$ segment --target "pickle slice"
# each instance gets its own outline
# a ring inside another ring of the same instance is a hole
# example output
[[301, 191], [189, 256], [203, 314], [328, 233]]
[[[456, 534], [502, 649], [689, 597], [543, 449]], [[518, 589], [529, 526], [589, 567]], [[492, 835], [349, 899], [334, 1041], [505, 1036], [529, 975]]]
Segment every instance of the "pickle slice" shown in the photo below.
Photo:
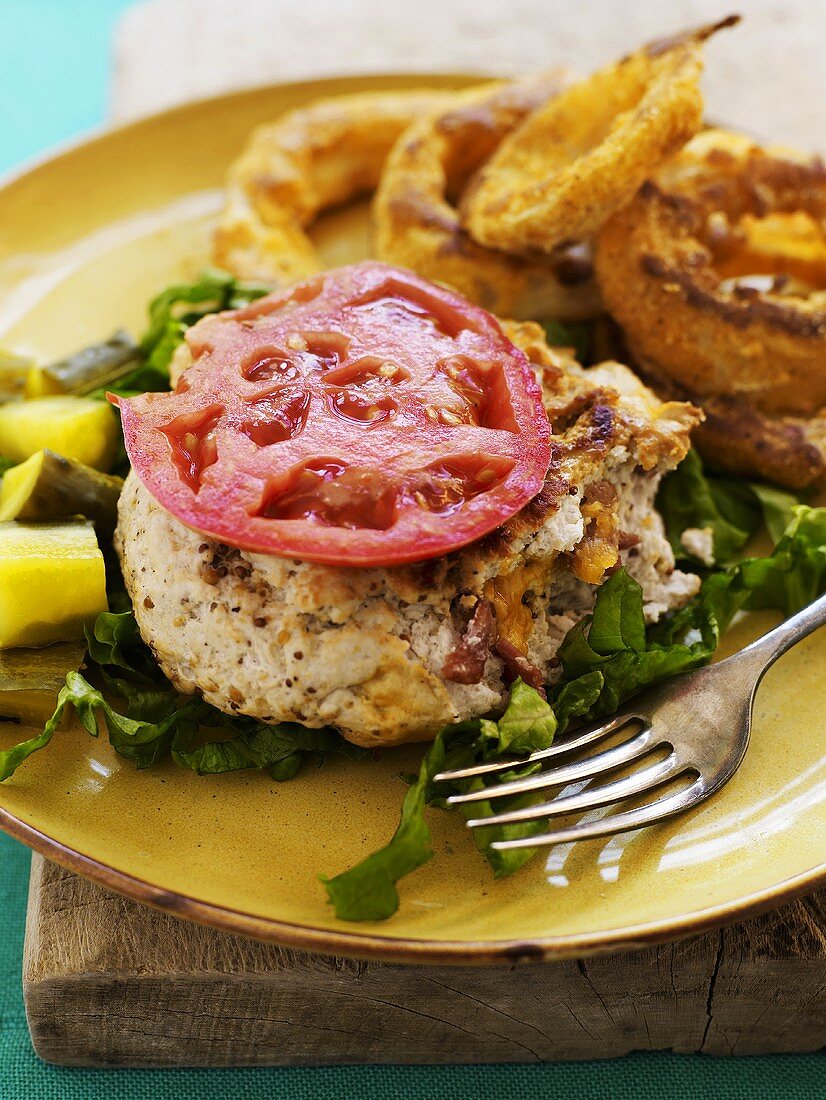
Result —
[[5, 474], [0, 485], [0, 522], [14, 520], [29, 521], [42, 521], [80, 515], [92, 520], [102, 538], [109, 539], [113, 533], [117, 520], [117, 505], [123, 482], [120, 478], [102, 473], [91, 467], [48, 450], [41, 450]]
[[68, 396], [39, 398], [0, 405], [0, 453], [19, 463], [45, 448], [100, 470], [109, 470], [115, 459], [120, 436], [117, 415], [108, 403], [87, 398]]
[[54, 712], [58, 693], [64, 686], [67, 674], [81, 669], [86, 651], [85, 642], [75, 641], [58, 643], [41, 649], [15, 649], [0, 651], [0, 717], [15, 718], [32, 725], [42, 726]]
[[117, 330], [107, 341], [87, 347], [61, 360], [49, 364], [32, 366], [26, 381], [26, 395], [30, 398], [53, 395], [68, 394], [82, 395], [107, 387], [136, 366], [140, 359], [140, 348], [125, 330]]
[[44, 646], [59, 641], [82, 639], [85, 626], [92, 624], [99, 613], [107, 609], [104, 560], [91, 521], [65, 521], [46, 524], [25, 524], [13, 522], [0, 524], [0, 650], [24, 646]]

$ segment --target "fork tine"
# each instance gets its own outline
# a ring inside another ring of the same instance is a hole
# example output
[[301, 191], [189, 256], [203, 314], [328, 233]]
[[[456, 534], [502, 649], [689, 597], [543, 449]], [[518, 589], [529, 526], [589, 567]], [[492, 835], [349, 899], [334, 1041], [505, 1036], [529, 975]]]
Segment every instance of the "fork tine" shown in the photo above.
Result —
[[663, 742], [663, 738], [648, 727], [632, 738], [615, 747], [581, 761], [551, 769], [538, 774], [488, 788], [484, 788], [449, 797], [448, 804], [455, 805], [527, 793], [588, 778], [632, 761]]
[[707, 786], [703, 778], [699, 777], [688, 787], [678, 793], [672, 794], [637, 809], [607, 816], [599, 820], [528, 837], [492, 842], [491, 847], [498, 850], [552, 845], [572, 842], [625, 832], [658, 823], [687, 809], [703, 800], [717, 789], [716, 785]]
[[559, 741], [547, 748], [533, 753], [527, 757], [512, 757], [508, 759], [440, 773], [435, 776], [434, 782], [447, 782], [460, 779], [473, 778], [508, 770], [518, 765], [557, 757], [577, 750], [605, 737], [633, 721], [642, 721], [641, 717], [629, 712], [604, 722], [590, 725]]
[[583, 811], [620, 801], [649, 791], [666, 780], [677, 776], [685, 767], [673, 752], [665, 759], [647, 767], [623, 779], [587, 789], [578, 794], [554, 799], [548, 802], [466, 821], [469, 827], [508, 824]]

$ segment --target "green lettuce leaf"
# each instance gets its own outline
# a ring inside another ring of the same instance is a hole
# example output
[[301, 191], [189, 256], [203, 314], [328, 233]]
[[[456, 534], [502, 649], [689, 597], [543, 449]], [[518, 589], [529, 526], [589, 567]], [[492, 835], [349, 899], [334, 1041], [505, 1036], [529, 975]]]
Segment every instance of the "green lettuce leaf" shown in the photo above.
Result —
[[571, 628], [558, 653], [562, 668], [562, 680], [553, 690], [551, 701], [561, 731], [575, 719], [590, 720], [614, 713], [622, 702], [652, 684], [708, 663], [735, 614], [741, 610], [778, 609], [788, 617], [826, 591], [826, 509], [798, 505], [771, 555], [763, 558], [747, 558], [725, 571], [709, 574], [696, 597], [677, 613], [645, 630], [641, 586], [622, 569], [604, 582], [597, 595], [594, 611]]
[[48, 745], [68, 706], [72, 706], [88, 733], [98, 737], [99, 719], [103, 719], [112, 748], [120, 755], [133, 761], [139, 769], [148, 768], [171, 755], [177, 764], [205, 776], [249, 768], [267, 769], [274, 780], [294, 778], [303, 760], [312, 753], [322, 760], [327, 753], [340, 753], [357, 760], [367, 752], [344, 741], [334, 730], [312, 730], [290, 723], [268, 726], [250, 719], [228, 716], [196, 697], [183, 697], [172, 690], [138, 684], [102, 671], [107, 687], [126, 702], [125, 714], [115, 709], [103, 694], [78, 673], [70, 673], [58, 697], [56, 709], [41, 734], [0, 753], [0, 782], [10, 777], [29, 756]]
[[409, 788], [403, 801], [399, 825], [388, 844], [370, 855], [354, 867], [331, 878], [319, 875], [339, 919], [355, 921], [386, 919], [398, 909], [399, 898], [395, 883], [428, 861], [433, 855], [431, 833], [424, 816], [428, 792], [433, 783], [433, 778], [445, 765], [445, 738], [449, 731], [445, 729], [437, 736], [423, 759], [417, 779]]
[[103, 718], [113, 745], [120, 754], [133, 759], [139, 768], [150, 766], [165, 755], [171, 728], [178, 713], [172, 709], [159, 721], [147, 721], [127, 717], [114, 711], [101, 693], [80, 674], [72, 672], [67, 675], [66, 683], [59, 693], [55, 711], [41, 734], [0, 754], [0, 781], [8, 779], [26, 758], [48, 744], [61, 721], [67, 706], [72, 706], [85, 729], [96, 738], [99, 733], [98, 717]]
[[[272, 778], [281, 781], [295, 777], [306, 754], [318, 754], [320, 760], [328, 753], [340, 753], [354, 760], [366, 755], [366, 751], [345, 741], [334, 731], [327, 729], [310, 729], [294, 723], [282, 723], [272, 726], [244, 719], [232, 719], [232, 734], [207, 726], [214, 713], [199, 714], [199, 722], [191, 728], [184, 727], [177, 729], [172, 744], [172, 756], [177, 763], [202, 775], [254, 768], [268, 770]], [[246, 726], [241, 733], [236, 732], [239, 726]]]
[[[692, 449], [677, 468], [663, 479], [657, 497], [657, 508], [663, 518], [670, 543], [677, 559], [703, 565], [723, 565], [736, 561], [747, 543], [765, 523], [773, 542], [777, 541], [791, 520], [794, 508], [800, 504], [798, 498], [777, 488], [711, 474], [706, 471], [698, 453]], [[682, 535], [688, 529], [707, 529], [711, 533], [713, 562], [700, 562], [682, 542]]]
[[687, 529], [711, 529], [714, 563], [723, 564], [734, 559], [760, 527], [762, 516], [760, 504], [747, 482], [732, 479], [708, 477], [698, 453], [692, 449], [676, 469], [663, 478], [657, 497], [657, 508], [663, 518], [670, 543], [678, 560], [697, 560], [682, 543], [682, 534]]
[[570, 726], [585, 720], [587, 716], [595, 710], [602, 693], [605, 682], [605, 677], [598, 667], [587, 671], [583, 671], [573, 680], [561, 682], [552, 692], [553, 706], [560, 733]]
[[89, 658], [97, 665], [110, 669], [117, 669], [141, 681], [156, 682], [161, 674], [148, 649], [142, 641], [135, 618], [130, 609], [122, 612], [106, 612], [99, 614], [92, 627], [85, 630]]
[[553, 712], [545, 699], [535, 690], [519, 679], [512, 685], [508, 707], [497, 723], [481, 719], [481, 734], [495, 746], [494, 752], [498, 755], [506, 752], [525, 753], [533, 751], [538, 745], [544, 747], [550, 744], [556, 731], [556, 720]]
[[119, 697], [126, 706], [123, 714], [79, 673], [71, 673], [59, 695], [55, 711], [41, 734], [0, 753], [0, 781], [5, 780], [33, 753], [48, 745], [68, 705], [73, 707], [88, 732], [98, 736], [98, 718], [103, 718], [112, 747], [121, 755], [134, 761], [138, 768], [148, 767], [171, 755], [175, 762], [200, 774], [215, 774], [247, 768], [267, 769], [272, 778], [280, 781], [295, 777], [304, 759], [313, 754], [320, 764], [328, 753], [338, 753], [357, 760], [368, 753], [344, 740], [336, 731], [325, 729], [312, 730], [291, 722], [268, 726], [247, 717], [228, 715], [197, 697], [180, 695], [165, 678], [140, 635], [132, 612], [103, 612], [87, 632], [88, 655], [112, 698]]
[[788, 492], [775, 487], [756, 483], [752, 483], [751, 488], [762, 508], [763, 518], [772, 542], [776, 544], [783, 535], [794, 517], [795, 510], [801, 503], [799, 498]]
[[593, 345], [593, 323], [588, 321], [570, 321], [564, 322], [552, 320], [544, 323], [543, 327], [547, 341], [551, 346], [569, 348], [573, 350], [574, 356], [581, 365], [589, 365], [591, 360], [591, 353]]
[[17, 744], [6, 750], [0, 750], [0, 782], [4, 781], [12, 776], [19, 767], [34, 753], [46, 747], [50, 742], [55, 731], [60, 724], [66, 703], [61, 700], [65, 687], [58, 697], [57, 708], [40, 734]]
[[[212, 775], [247, 769], [267, 770], [273, 779], [283, 781], [294, 777], [307, 757], [315, 754], [320, 764], [327, 753], [339, 753], [356, 760], [366, 755], [366, 751], [348, 743], [335, 731], [328, 729], [310, 729], [294, 723], [265, 724], [245, 716], [230, 716], [196, 697], [178, 695], [164, 680], [165, 687], [144, 686], [142, 679], [126, 679], [109, 675], [104, 668], [103, 674], [108, 686], [126, 701], [126, 718], [155, 724], [158, 729], [157, 751], [163, 755], [169, 752], [177, 764], [201, 775]], [[136, 755], [129, 740], [124, 741], [118, 725], [109, 729], [111, 744], [120, 754], [135, 759]], [[147, 750], [141, 750], [141, 760], [147, 757]]]
[[141, 347], [151, 370], [166, 374], [168, 386], [168, 367], [175, 350], [183, 341], [186, 330], [206, 315], [226, 310], [241, 308], [271, 291], [272, 287], [243, 282], [226, 272], [216, 269], [206, 269], [194, 283], [172, 285], [155, 297], [149, 307], [149, 327], [141, 342]]
[[[356, 921], [386, 919], [398, 909], [399, 899], [396, 883], [429, 860], [433, 854], [431, 833], [425, 818], [425, 807], [457, 791], [470, 789], [462, 782], [447, 790], [441, 783], [437, 794], [434, 776], [443, 770], [460, 768], [491, 760], [510, 752], [528, 753], [550, 745], [556, 728], [556, 720], [550, 707], [535, 690], [518, 680], [513, 686], [509, 705], [499, 722], [483, 719], [447, 727], [439, 733], [423, 759], [418, 775], [407, 791], [403, 802], [399, 826], [388, 844], [348, 870], [332, 878], [320, 876], [339, 919]], [[489, 848], [493, 840], [529, 835], [543, 826], [533, 824], [485, 828], [474, 833], [477, 845], [489, 860], [497, 878], [511, 873], [533, 856], [530, 849], [502, 852]], [[490, 802], [479, 802], [467, 815], [490, 812]], [[501, 802], [501, 809], [516, 807], [515, 799]], [[500, 776], [500, 781], [505, 781], [518, 773], [512, 770]]]
[[638, 583], [623, 569], [608, 579], [599, 590], [593, 613], [580, 621], [569, 631], [558, 653], [562, 669], [562, 683], [553, 690], [551, 701], [561, 728], [566, 728], [573, 718], [589, 720], [614, 712], [625, 699], [652, 684], [683, 671], [698, 667], [707, 661], [711, 651], [706, 645], [658, 644], [647, 635], [644, 621], [642, 591]]

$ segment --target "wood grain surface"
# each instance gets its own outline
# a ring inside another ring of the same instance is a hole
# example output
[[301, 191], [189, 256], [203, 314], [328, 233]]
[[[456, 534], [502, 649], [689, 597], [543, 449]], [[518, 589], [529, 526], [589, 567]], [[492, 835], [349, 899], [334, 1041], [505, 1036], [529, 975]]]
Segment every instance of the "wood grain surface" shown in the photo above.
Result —
[[585, 1059], [617, 1056], [637, 1049], [732, 1054], [814, 1051], [826, 1046], [826, 893], [817, 894], [741, 924], [681, 942], [585, 960], [497, 967], [430, 967], [377, 964], [301, 953], [223, 934], [150, 910], [109, 892], [34, 855], [24, 965], [26, 1006], [35, 1050], [46, 1061], [75, 1066], [225, 1066], [363, 1063], [455, 1063]]

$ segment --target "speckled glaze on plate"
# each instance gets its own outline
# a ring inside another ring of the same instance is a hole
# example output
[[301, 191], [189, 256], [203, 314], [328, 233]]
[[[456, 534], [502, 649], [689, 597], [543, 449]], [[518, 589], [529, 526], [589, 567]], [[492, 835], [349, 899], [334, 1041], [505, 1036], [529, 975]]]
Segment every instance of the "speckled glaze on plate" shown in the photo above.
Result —
[[[281, 786], [252, 772], [202, 778], [169, 764], [142, 772], [78, 728], [69, 728], [0, 788], [0, 827], [51, 858], [133, 898], [222, 929], [314, 950], [400, 961], [469, 963], [582, 955], [686, 935], [773, 905], [826, 881], [826, 629], [777, 662], [758, 693], [752, 745], [738, 774], [718, 796], [681, 818], [644, 832], [549, 849], [509, 881], [494, 882], [457, 816], [431, 811], [437, 857], [401, 883], [402, 907], [391, 921], [354, 925], [336, 921], [316, 874], [338, 872], [384, 842], [394, 829], [404, 788], [398, 773], [410, 771], [421, 749], [394, 750], [360, 764], [333, 760]], [[208, 231], [218, 209], [223, 172], [253, 125], [318, 95], [379, 88], [466, 84], [469, 78], [392, 76], [333, 80], [271, 87], [196, 103], [96, 137], [10, 179], [0, 190], [0, 346], [45, 357], [61, 354], [108, 335], [119, 324], [140, 333], [147, 299], [170, 281], [195, 274], [208, 257]], [[369, 245], [363, 208], [331, 215], [318, 227], [317, 242], [330, 266], [367, 255]], [[740, 625], [725, 642], [728, 652], [774, 622], [765, 614]], [[19, 738], [19, 729], [0, 730], [0, 745]]]

